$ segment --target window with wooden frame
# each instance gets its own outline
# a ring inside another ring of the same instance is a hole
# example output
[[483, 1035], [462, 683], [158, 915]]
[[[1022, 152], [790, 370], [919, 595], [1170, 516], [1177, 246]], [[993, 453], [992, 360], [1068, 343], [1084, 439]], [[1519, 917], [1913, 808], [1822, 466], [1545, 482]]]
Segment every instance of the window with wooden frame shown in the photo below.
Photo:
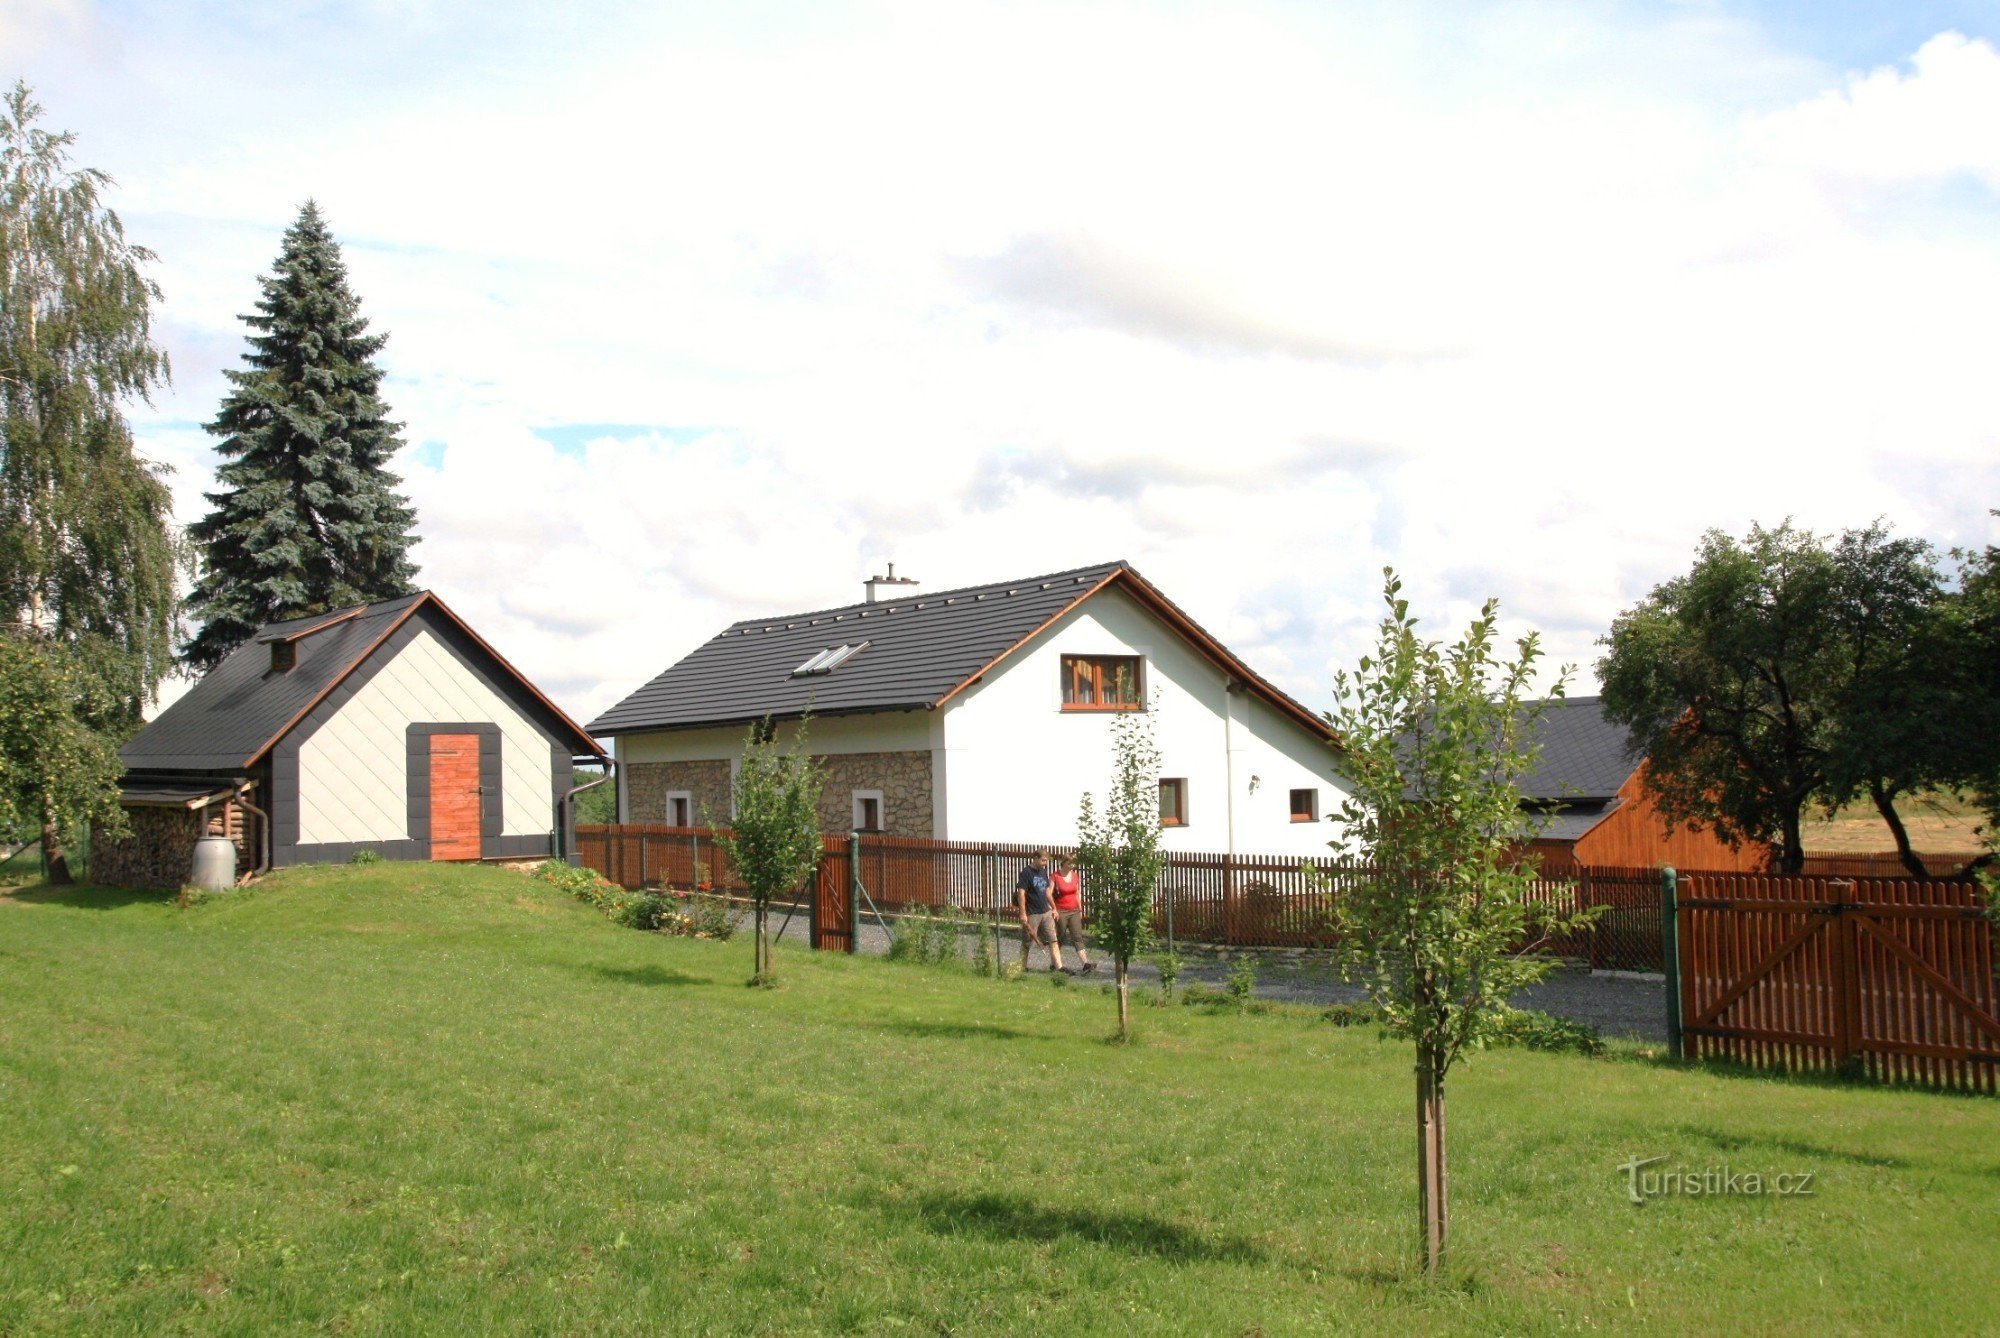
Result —
[[1067, 655], [1061, 657], [1062, 709], [1066, 711], [1130, 711], [1143, 709], [1143, 681], [1142, 658], [1137, 656]]
[[884, 802], [882, 792], [871, 790], [855, 790], [852, 795], [853, 821], [855, 830], [865, 832], [881, 832], [884, 828]]
[[1290, 790], [1290, 820], [1295, 823], [1313, 822], [1319, 820], [1319, 791], [1315, 788]]
[[1160, 823], [1162, 827], [1175, 827], [1188, 825], [1187, 782], [1185, 778], [1163, 778], [1158, 782]]

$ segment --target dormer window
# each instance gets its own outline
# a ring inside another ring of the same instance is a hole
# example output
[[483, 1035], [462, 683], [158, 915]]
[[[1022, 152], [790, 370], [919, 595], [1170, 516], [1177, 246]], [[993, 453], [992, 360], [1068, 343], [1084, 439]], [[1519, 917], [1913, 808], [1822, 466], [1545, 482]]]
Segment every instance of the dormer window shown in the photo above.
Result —
[[297, 660], [297, 650], [296, 643], [289, 639], [281, 639], [270, 642], [270, 668], [272, 672], [286, 672], [295, 667]]
[[793, 670], [791, 676], [796, 677], [822, 675], [829, 673], [871, 644], [866, 640], [853, 644], [845, 644], [820, 651]]

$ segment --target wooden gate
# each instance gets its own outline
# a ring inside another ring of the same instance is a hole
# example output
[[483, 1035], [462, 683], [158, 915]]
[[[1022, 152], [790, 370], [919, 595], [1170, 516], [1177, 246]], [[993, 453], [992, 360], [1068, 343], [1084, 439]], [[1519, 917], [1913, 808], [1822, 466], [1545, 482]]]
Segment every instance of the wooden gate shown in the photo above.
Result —
[[1992, 1092], [2000, 1066], [2000, 1000], [1996, 1000], [1991, 918], [1976, 886], [1962, 882], [1919, 882], [1689, 873], [1680, 878], [1676, 909], [1681, 1029], [1685, 1054], [1792, 1068], [1858, 1068], [1875, 1077]]
[[814, 950], [854, 953], [858, 947], [855, 922], [849, 847], [850, 838], [843, 836], [824, 836], [811, 904], [810, 943]]

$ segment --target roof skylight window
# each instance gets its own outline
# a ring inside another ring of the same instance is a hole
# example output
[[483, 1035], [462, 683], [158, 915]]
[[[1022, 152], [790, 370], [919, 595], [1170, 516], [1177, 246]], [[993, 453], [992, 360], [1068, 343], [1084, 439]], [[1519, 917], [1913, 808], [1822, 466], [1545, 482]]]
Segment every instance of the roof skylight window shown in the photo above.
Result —
[[792, 671], [792, 677], [810, 676], [827, 674], [868, 646], [868, 640], [855, 644], [846, 644], [820, 651]]

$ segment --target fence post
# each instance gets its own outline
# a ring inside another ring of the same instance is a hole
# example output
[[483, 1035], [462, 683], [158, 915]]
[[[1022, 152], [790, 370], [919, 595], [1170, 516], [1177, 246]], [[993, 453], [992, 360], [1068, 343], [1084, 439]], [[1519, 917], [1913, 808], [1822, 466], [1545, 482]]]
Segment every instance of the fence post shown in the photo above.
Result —
[[1226, 851], [1221, 857], [1221, 868], [1223, 899], [1223, 939], [1225, 944], [1234, 945], [1237, 938], [1237, 904], [1232, 855]]
[[[1594, 897], [1594, 887], [1588, 866], [1578, 866], [1578, 903], [1576, 910], [1580, 913], [1592, 909], [1596, 904]], [[1592, 972], [1599, 970], [1602, 957], [1602, 936], [1600, 932], [1604, 917], [1600, 916], [1590, 924], [1588, 931], [1590, 939], [1589, 961]]]
[[1674, 1059], [1684, 1058], [1681, 1004], [1681, 965], [1678, 944], [1677, 910], [1678, 906], [1676, 869], [1668, 866], [1661, 869], [1661, 935], [1666, 1007], [1666, 1020], [1669, 1050]]
[[861, 856], [861, 833], [857, 830], [850, 833], [848, 850], [849, 880], [847, 914], [849, 930], [847, 951], [850, 955], [858, 952], [858, 942], [860, 926], [859, 910], [861, 882], [860, 860]]
[[1171, 875], [1173, 867], [1172, 857], [1168, 856], [1162, 881], [1162, 888], [1166, 902], [1165, 919], [1168, 957], [1174, 957], [1177, 951], [1175, 938], [1174, 911], [1175, 891]]

